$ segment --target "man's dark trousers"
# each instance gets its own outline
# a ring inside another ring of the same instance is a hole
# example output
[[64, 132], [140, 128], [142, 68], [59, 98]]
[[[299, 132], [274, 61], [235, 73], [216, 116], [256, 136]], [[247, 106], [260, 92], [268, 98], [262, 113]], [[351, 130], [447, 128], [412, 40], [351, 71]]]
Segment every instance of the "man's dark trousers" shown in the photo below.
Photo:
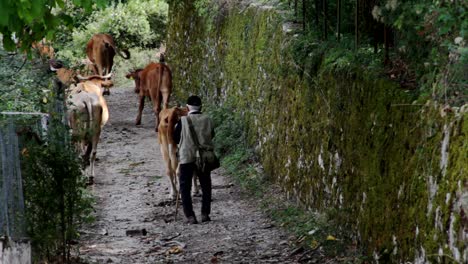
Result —
[[211, 210], [211, 203], [212, 191], [211, 176], [209, 171], [207, 172], [198, 171], [197, 167], [195, 163], [189, 163], [185, 164], [180, 164], [180, 190], [185, 217], [195, 216], [193, 209], [191, 194], [192, 180], [193, 175], [195, 171], [198, 176], [200, 185], [202, 192], [202, 206], [201, 211], [202, 215], [209, 215]]

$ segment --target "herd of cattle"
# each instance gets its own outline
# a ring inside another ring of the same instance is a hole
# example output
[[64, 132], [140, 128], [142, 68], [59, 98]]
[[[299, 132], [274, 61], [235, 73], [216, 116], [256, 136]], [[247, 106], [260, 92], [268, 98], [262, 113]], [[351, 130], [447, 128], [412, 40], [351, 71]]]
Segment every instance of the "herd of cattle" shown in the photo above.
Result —
[[[40, 54], [49, 57], [49, 64], [52, 71], [56, 72], [59, 86], [65, 91], [65, 100], [67, 104], [67, 112], [68, 120], [72, 133], [72, 138], [81, 154], [85, 165], [90, 167], [89, 181], [92, 185], [94, 178], [94, 166], [96, 158], [97, 147], [103, 127], [109, 119], [109, 110], [104, 95], [109, 95], [109, 88], [114, 85], [111, 79], [114, 56], [118, 54], [125, 59], [130, 59], [130, 53], [126, 50], [121, 52], [117, 48], [112, 37], [107, 34], [95, 34], [89, 41], [86, 48], [86, 53], [88, 58], [87, 69], [91, 71], [93, 75], [83, 76], [77, 71], [65, 68], [61, 62], [54, 59], [53, 48], [49, 45], [40, 44], [36, 46]], [[143, 69], [134, 70], [125, 76], [129, 79], [133, 79], [135, 83], [135, 91], [139, 96], [139, 107], [135, 125], [140, 125], [145, 98], [149, 97], [153, 104], [153, 109], [155, 116], [155, 129], [158, 134], [158, 140], [165, 164], [166, 173], [169, 177], [171, 185], [171, 197], [176, 199], [177, 187], [177, 181], [176, 172], [178, 165], [174, 140], [172, 136], [173, 129], [180, 117], [187, 114], [187, 109], [177, 107], [169, 108], [168, 104], [172, 89], [172, 76], [170, 68], [164, 63], [164, 57], [162, 53], [159, 63], [150, 63]], [[196, 191], [198, 191], [198, 185], [194, 184]]]

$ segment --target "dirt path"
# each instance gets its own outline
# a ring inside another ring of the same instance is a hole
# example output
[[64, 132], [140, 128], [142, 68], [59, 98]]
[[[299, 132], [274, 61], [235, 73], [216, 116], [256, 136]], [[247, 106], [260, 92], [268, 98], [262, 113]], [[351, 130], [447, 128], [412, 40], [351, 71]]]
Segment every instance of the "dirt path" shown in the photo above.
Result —
[[[213, 173], [213, 197], [211, 222], [195, 225], [184, 224], [183, 210], [179, 209], [178, 221], [174, 222], [175, 205], [168, 200], [169, 190], [169, 182], [164, 173], [162, 159], [154, 130], [154, 119], [148, 103], [145, 109], [140, 127], [134, 125], [137, 109], [137, 100], [132, 88], [115, 88], [107, 98], [110, 109], [110, 120], [104, 129], [99, 147], [95, 183], [91, 190], [96, 199], [96, 223], [83, 229], [79, 247], [82, 258], [89, 263], [274, 263], [293, 263], [288, 257], [290, 251], [287, 235], [273, 225], [255, 206], [253, 201], [241, 196], [239, 190], [219, 170]], [[194, 196], [194, 210], [200, 220], [200, 198]]]

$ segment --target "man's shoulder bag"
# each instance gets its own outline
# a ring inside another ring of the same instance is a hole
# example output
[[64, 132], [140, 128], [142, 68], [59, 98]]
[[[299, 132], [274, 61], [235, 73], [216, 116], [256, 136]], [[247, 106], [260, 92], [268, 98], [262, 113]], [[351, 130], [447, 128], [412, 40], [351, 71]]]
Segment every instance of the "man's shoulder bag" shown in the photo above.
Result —
[[197, 161], [196, 162], [198, 169], [205, 172], [210, 171], [212, 171], [220, 167], [220, 163], [219, 159], [215, 154], [213, 149], [209, 149], [202, 147], [199, 143], [198, 138], [191, 119], [188, 115], [187, 119], [191, 133], [192, 138], [197, 148], [199, 153], [199, 157], [197, 157]]

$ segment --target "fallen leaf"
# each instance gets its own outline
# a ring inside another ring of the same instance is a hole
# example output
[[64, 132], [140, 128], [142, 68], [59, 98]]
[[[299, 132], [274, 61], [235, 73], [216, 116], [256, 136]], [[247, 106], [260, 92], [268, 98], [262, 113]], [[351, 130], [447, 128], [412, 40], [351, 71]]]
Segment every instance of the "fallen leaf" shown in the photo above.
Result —
[[27, 148], [23, 148], [21, 152], [22, 156], [28, 157], [29, 156], [29, 152]]
[[302, 243], [305, 239], [307, 237], [304, 236], [303, 236], [299, 237], [299, 239], [297, 241], [297, 243]]
[[314, 239], [311, 243], [310, 247], [312, 248], [310, 249], [315, 249], [319, 246], [319, 242], [315, 240]]
[[182, 252], [182, 248], [178, 246], [175, 246], [171, 247], [168, 251], [169, 254], [177, 254]]

